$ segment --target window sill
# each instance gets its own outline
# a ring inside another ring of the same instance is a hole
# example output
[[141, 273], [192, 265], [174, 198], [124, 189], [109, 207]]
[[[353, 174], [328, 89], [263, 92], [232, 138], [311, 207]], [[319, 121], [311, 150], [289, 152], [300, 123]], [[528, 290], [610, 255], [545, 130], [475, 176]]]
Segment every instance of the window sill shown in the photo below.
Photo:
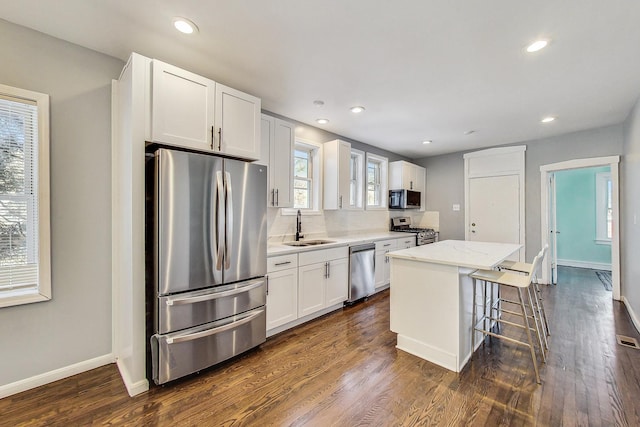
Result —
[[[304, 216], [315, 216], [322, 215], [323, 212], [319, 210], [314, 210], [300, 209], [301, 215]], [[293, 216], [297, 215], [298, 209], [292, 208], [281, 208], [281, 215], [284, 216]]]
[[7, 292], [0, 297], [0, 308], [21, 305], [39, 302], [47, 301], [51, 299], [51, 297], [40, 293], [38, 290], [32, 289], [31, 290], [15, 291], [11, 291]]
[[594, 239], [595, 243], [599, 245], [611, 245], [611, 239]]

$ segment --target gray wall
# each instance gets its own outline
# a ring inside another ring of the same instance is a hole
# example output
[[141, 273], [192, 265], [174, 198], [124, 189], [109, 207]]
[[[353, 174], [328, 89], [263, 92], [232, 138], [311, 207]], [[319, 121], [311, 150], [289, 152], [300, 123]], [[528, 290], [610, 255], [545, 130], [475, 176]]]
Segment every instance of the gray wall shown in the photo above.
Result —
[[49, 94], [51, 115], [51, 151], [52, 301], [0, 309], [0, 357], [3, 367], [0, 371], [0, 386], [111, 353], [111, 294], [110, 111], [110, 80], [117, 77], [123, 66], [121, 61], [50, 37], [34, 31], [0, 20], [0, 55], [3, 59], [0, 68], [0, 83]]
[[[424, 159], [414, 162], [423, 165], [426, 169], [426, 211], [439, 211], [439, 240], [446, 240], [450, 239], [459, 240], [465, 240], [464, 217], [464, 162], [462, 153], [454, 153]], [[460, 211], [452, 211], [453, 204], [460, 204]]]
[[[621, 280], [622, 286], [621, 293], [627, 300], [632, 311], [635, 316], [640, 316], [640, 264], [639, 260], [640, 252], [640, 113], [640, 99], [639, 99], [625, 124], [624, 156], [621, 166], [621, 224]], [[635, 317], [636, 322], [639, 318]], [[636, 327], [640, 326], [636, 323]]]
[[296, 137], [319, 143], [322, 143], [338, 139], [351, 143], [351, 148], [386, 157], [388, 158], [389, 162], [399, 160], [409, 160], [409, 159], [400, 155], [354, 140], [348, 138], [295, 120], [278, 114], [263, 110], [264, 113], [296, 124]]
[[[530, 261], [541, 248], [540, 188], [540, 166], [573, 159], [617, 155], [621, 155], [623, 147], [623, 124], [572, 133], [550, 138], [528, 141], [509, 145], [526, 145], [525, 161], [526, 246], [526, 259]], [[440, 239], [464, 239], [464, 169], [463, 152], [453, 154], [426, 158], [414, 162], [427, 167], [427, 210], [435, 210], [440, 212]], [[458, 203], [462, 206], [460, 212], [452, 212], [452, 203]]]

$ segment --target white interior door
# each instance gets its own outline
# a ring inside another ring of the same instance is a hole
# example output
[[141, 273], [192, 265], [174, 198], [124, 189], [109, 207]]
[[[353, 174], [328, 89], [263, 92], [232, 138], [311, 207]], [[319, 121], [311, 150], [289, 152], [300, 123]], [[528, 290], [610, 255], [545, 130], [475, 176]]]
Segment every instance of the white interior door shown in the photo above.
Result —
[[557, 284], [557, 234], [556, 203], [556, 186], [555, 173], [551, 173], [549, 177], [549, 231], [550, 231], [549, 235], [550, 241], [549, 254], [551, 258], [551, 284]]
[[[520, 198], [519, 175], [505, 175], [503, 176], [496, 176], [473, 178], [469, 179], [469, 207], [468, 240], [476, 241], [520, 244]], [[513, 257], [518, 260], [518, 252]]]

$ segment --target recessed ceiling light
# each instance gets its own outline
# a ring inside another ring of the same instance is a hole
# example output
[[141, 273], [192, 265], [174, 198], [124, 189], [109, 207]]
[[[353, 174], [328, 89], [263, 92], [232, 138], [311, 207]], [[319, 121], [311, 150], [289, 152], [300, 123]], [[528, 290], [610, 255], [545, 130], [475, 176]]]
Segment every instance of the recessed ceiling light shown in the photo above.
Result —
[[185, 18], [179, 17], [175, 17], [173, 20], [173, 24], [176, 29], [181, 32], [185, 34], [190, 34], [194, 33], [198, 31], [198, 27], [191, 21]]
[[325, 124], [329, 123], [329, 120], [324, 118], [315, 119], [317, 120], [315, 121], [319, 124]]
[[426, 140], [422, 141], [422, 144], [429, 144], [433, 141], [429, 140]]
[[531, 44], [526, 48], [527, 52], [531, 53], [536, 52], [544, 48], [548, 45], [549, 41], [547, 40], [537, 40]]
[[355, 106], [350, 108], [350, 111], [354, 113], [360, 113], [364, 111], [365, 109], [364, 107], [360, 106]]
[[550, 116], [544, 118], [540, 121], [543, 123], [548, 123], [552, 122], [557, 118]]

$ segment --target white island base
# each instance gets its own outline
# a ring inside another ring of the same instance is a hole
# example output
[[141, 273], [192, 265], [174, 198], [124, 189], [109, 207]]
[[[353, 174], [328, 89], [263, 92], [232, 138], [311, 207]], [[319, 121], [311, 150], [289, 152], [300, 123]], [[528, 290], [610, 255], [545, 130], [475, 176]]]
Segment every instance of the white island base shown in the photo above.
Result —
[[[473, 282], [468, 275], [477, 269], [491, 269], [519, 250], [522, 245], [460, 241], [444, 241], [436, 243], [388, 253], [391, 263], [390, 329], [397, 334], [397, 348], [456, 372], [460, 372], [472, 355], [471, 345]], [[477, 343], [481, 342], [482, 336], [478, 332]], [[478, 302], [482, 301], [481, 293], [478, 297]]]

